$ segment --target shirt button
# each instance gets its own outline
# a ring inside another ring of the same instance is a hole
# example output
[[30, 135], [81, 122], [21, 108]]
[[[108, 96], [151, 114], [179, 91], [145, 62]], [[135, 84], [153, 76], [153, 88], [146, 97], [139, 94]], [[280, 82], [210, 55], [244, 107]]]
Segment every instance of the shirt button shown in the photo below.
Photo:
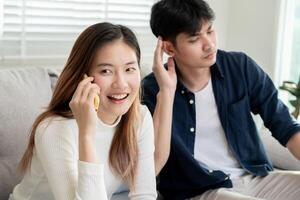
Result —
[[190, 132], [194, 132], [195, 130], [192, 126], [190, 129]]
[[183, 90], [182, 89], [181, 94], [184, 94], [186, 92]]
[[194, 103], [194, 100], [190, 100], [189, 103], [192, 104]]

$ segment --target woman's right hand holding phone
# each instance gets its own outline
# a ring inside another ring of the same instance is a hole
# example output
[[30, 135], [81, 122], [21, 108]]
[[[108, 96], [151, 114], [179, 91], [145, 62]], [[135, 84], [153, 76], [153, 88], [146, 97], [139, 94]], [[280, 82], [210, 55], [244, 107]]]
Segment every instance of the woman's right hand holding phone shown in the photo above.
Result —
[[71, 109], [78, 126], [79, 134], [79, 160], [81, 161], [93, 163], [99, 163], [98, 159], [95, 144], [95, 139], [97, 123], [98, 118], [97, 113], [94, 106], [94, 100], [97, 95], [100, 94], [100, 89], [97, 84], [91, 82], [95, 79], [92, 77], [87, 77], [82, 80], [78, 85], [77, 89], [76, 89], [71, 101], [70, 101], [69, 105]]
[[84, 79], [78, 84], [78, 85], [70, 102], [69, 105], [76, 120], [78, 127], [80, 135], [81, 133], [80, 137], [90, 137], [94, 138], [94, 137], [96, 130], [96, 126], [98, 118], [94, 106], [94, 100], [96, 96], [100, 94], [100, 89], [97, 84], [93, 83], [92, 82], [94, 78], [92, 77], [88, 77]]

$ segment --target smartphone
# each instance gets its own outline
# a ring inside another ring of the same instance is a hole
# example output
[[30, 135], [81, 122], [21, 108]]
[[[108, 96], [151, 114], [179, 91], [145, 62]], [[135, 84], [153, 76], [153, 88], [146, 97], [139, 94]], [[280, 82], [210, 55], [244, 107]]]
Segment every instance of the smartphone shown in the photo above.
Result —
[[[100, 98], [99, 95], [96, 95], [95, 99], [94, 97], [94, 106], [96, 113], [98, 111], [100, 102]], [[84, 74], [84, 79], [89, 77], [87, 75], [87, 74]]]

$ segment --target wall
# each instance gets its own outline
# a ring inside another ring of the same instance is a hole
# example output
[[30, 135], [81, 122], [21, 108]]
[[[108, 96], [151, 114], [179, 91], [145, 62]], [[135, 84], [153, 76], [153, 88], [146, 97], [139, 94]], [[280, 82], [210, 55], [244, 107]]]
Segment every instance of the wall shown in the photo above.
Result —
[[[254, 59], [272, 78], [275, 77], [275, 61], [277, 33], [277, 24], [279, 13], [279, 7], [280, 1], [286, 1], [284, 0], [207, 0], [215, 12], [216, 16], [215, 26], [218, 33], [219, 48], [227, 50], [242, 51], [246, 53]], [[37, 60], [33, 60], [18, 62], [19, 64], [15, 65], [16, 61], [13, 60], [4, 62], [5, 65], [9, 67], [33, 66], [34, 63], [39, 66], [63, 66], [65, 60], [50, 59], [46, 62]], [[156, 40], [153, 36], [146, 40], [148, 44], [141, 45], [142, 53], [142, 60], [143, 66], [148, 67], [151, 71], [152, 58], [150, 53], [146, 53], [145, 48], [155, 48]]]
[[219, 48], [222, 49], [226, 49], [227, 45], [228, 29], [229, 23], [228, 25], [229, 19], [228, 21], [229, 15], [230, 0], [207, 0], [207, 1], [214, 11], [216, 16], [216, 18], [214, 24], [218, 34], [218, 38]]
[[221, 0], [206, 0], [208, 2], [215, 12], [216, 16], [215, 26], [218, 33], [219, 48], [230, 51], [241, 51], [246, 53], [251, 57], [273, 78], [276, 76], [276, 54], [280, 8], [281, 0]]
[[276, 55], [276, 51], [278, 30], [279, 10], [280, 0], [229, 0], [229, 8], [227, 21], [226, 50], [242, 51], [246, 53], [250, 56], [273, 78], [275, 77]]

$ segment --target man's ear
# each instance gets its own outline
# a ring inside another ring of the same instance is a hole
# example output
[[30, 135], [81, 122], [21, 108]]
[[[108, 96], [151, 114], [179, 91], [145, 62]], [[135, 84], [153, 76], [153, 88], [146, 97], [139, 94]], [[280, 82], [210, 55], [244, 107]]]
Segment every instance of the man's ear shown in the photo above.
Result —
[[162, 47], [164, 52], [170, 56], [171, 57], [173, 57], [175, 53], [175, 49], [174, 46], [171, 41], [163, 41], [163, 47]]

